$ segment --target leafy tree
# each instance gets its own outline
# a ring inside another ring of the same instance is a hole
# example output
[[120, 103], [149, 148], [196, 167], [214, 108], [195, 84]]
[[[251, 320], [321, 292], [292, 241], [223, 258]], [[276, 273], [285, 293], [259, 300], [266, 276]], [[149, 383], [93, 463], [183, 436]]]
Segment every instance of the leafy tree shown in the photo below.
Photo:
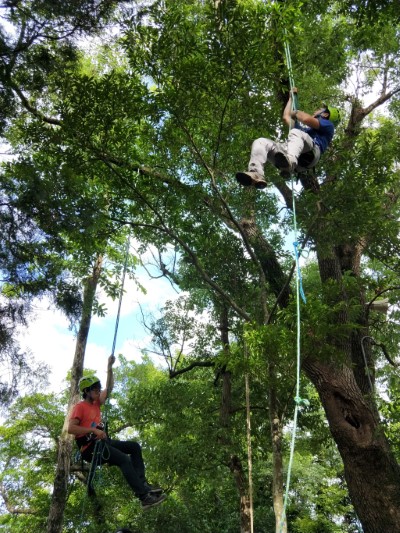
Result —
[[41, 392], [18, 399], [11, 407], [8, 419], [1, 428], [0, 452], [1, 458], [1, 493], [6, 512], [2, 513], [1, 522], [6, 531], [25, 531], [33, 527], [38, 530], [44, 530], [49, 502], [49, 494], [47, 487], [52, 480], [54, 473], [55, 451], [57, 439], [62, 422], [63, 414], [54, 395], [45, 395]]
[[[35, 141], [32, 152], [46, 158], [50, 168], [68, 170], [57, 174], [64, 185], [77, 178], [99, 216], [93, 226], [109, 235], [121, 224], [130, 224], [143, 247], [154, 245], [159, 249], [161, 271], [195, 296], [219, 324], [222, 353], [222, 392], [230, 388], [232, 375], [227, 362], [234, 362], [232, 336], [243, 354], [247, 346], [259, 362], [262, 355], [266, 371], [262, 374], [270, 403], [269, 414], [274, 442], [281, 444], [287, 409], [282, 409], [293, 381], [295, 306], [293, 302], [291, 279], [294, 271], [284, 247], [285, 234], [290, 231], [293, 201], [295, 197], [301, 244], [314, 250], [319, 276], [310, 277], [308, 304], [302, 308], [302, 368], [317, 390], [344, 466], [344, 475], [355, 510], [366, 532], [399, 529], [398, 506], [400, 486], [397, 463], [381, 423], [374, 391], [374, 369], [383, 353], [363, 344], [365, 338], [377, 336], [387, 346], [391, 328], [377, 332], [372, 303], [377, 291], [396, 303], [398, 249], [398, 58], [397, 19], [389, 24], [390, 2], [377, 11], [372, 21], [365, 3], [354, 4], [364, 23], [361, 27], [356, 17], [343, 11], [345, 4], [333, 2], [280, 3], [244, 2], [169, 2], [122, 10], [121, 37], [112, 49], [122, 60], [91, 77], [76, 68], [45, 79], [51, 99], [18, 96], [31, 116], [19, 115], [20, 125], [15, 120], [21, 151], [31, 137]], [[232, 180], [232, 174], [246, 163], [250, 141], [259, 136], [284, 136], [278, 121], [288, 90], [287, 71], [283, 62], [283, 41], [291, 42], [296, 83], [301, 89], [301, 106], [307, 109], [323, 98], [339, 104], [348, 101], [348, 116], [315, 174], [301, 176], [298, 189], [293, 190], [269, 168], [266, 175], [273, 186], [264, 194], [239, 189]], [[278, 523], [282, 514], [283, 481], [274, 477], [275, 509]], [[363, 81], [347, 96], [343, 88], [352, 76]], [[169, 262], [166, 254], [171, 245], [180, 252], [177, 263]], [[376, 110], [386, 102], [389, 116], [382, 119]], [[275, 473], [279, 472], [280, 446], [275, 446]], [[174, 371], [182, 370], [188, 361], [182, 357]], [[364, 94], [371, 94], [371, 104], [362, 104]], [[379, 84], [379, 96], [372, 98], [372, 88]], [[26, 179], [24, 171], [19, 177], [21, 190]], [[385, 274], [391, 270], [390, 285], [386, 285]], [[76, 190], [65, 198], [78, 199]], [[41, 168], [37, 156], [31, 166]], [[56, 124], [46, 119], [57, 116]], [[228, 445], [239, 446], [234, 438]]]

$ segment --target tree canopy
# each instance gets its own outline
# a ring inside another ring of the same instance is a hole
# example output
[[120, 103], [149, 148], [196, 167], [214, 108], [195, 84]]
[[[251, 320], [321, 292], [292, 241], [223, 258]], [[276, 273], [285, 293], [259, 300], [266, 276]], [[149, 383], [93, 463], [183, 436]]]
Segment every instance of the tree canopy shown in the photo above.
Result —
[[[362, 531], [374, 533], [400, 530], [400, 482], [396, 445], [396, 426], [399, 273], [399, 21], [394, 2], [296, 2], [166, 0], [162, 2], [78, 2], [53, 9], [53, 2], [9, 2], [3, 9], [4, 22], [1, 34], [1, 131], [10, 153], [2, 165], [1, 239], [2, 315], [46, 293], [74, 321], [82, 315], [82, 288], [99, 254], [107, 256], [121, 272], [127, 230], [137, 240], [139, 253], [151, 247], [158, 257], [160, 270], [185, 296], [165, 307], [163, 316], [148, 322], [156, 352], [166, 359], [166, 370], [155, 369], [147, 359], [137, 367], [121, 358], [121, 383], [115, 417], [137, 429], [140, 439], [153, 451], [152, 467], [174, 496], [151, 521], [136, 520], [135, 527], [180, 531], [250, 531], [252, 518], [246, 453], [244, 375], [250, 376], [254, 455], [254, 517], [257, 531]], [[333, 142], [315, 171], [300, 176], [297, 183], [284, 182], [275, 168], [266, 166], [267, 190], [241, 189], [234, 179], [235, 172], [246, 168], [251, 142], [258, 137], [285, 139], [281, 116], [290, 89], [284, 47], [289, 43], [300, 108], [312, 112], [323, 101], [340, 108], [343, 116]], [[297, 307], [292, 249], [294, 204], [299, 246], [310, 253], [301, 263], [307, 303], [301, 303], [301, 349], [302, 385], [311, 403], [301, 409], [293, 491], [288, 509], [284, 509], [284, 475], [288, 457], [289, 428], [294, 406]], [[73, 517], [84, 488], [73, 487], [65, 513], [65, 532], [78, 527]], [[24, 490], [15, 480], [2, 493], [5, 503]], [[119, 286], [104, 272], [101, 282], [115, 298]], [[390, 308], [384, 315], [376, 305], [387, 298]], [[110, 509], [100, 497], [103, 519]], [[22, 465], [31, 452], [18, 451]], [[121, 496], [121, 516], [128, 520]], [[12, 523], [23, 523], [23, 511]], [[168, 522], [167, 513], [182, 519]], [[103, 527], [95, 519], [92, 531]], [[113, 482], [104, 494], [116, 490]], [[19, 402], [13, 408], [25, 412]]]

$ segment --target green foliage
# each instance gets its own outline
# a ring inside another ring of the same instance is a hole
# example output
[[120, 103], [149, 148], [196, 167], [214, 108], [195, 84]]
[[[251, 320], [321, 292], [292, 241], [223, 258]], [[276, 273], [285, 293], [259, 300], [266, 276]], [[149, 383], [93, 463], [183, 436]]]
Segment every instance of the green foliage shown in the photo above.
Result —
[[[256, 516], [258, 531], [273, 531], [269, 402], [274, 398], [281, 426], [290, 423], [295, 379], [297, 318], [294, 297], [284, 309], [274, 304], [291, 268], [285, 241], [293, 220], [280, 212], [281, 200], [269, 189], [261, 194], [237, 188], [231, 175], [246, 164], [251, 141], [259, 136], [284, 138], [279, 118], [289, 88], [282, 43], [289, 42], [302, 108], [311, 111], [323, 100], [344, 108], [353, 103], [351, 121], [340, 126], [333, 145], [317, 169], [321, 186], [317, 191], [298, 189], [297, 208], [300, 231], [317, 253], [318, 264], [310, 260], [302, 270], [308, 303], [301, 306], [301, 355], [336, 368], [354, 363], [342, 347], [364, 327], [395, 354], [398, 346], [398, 312], [394, 304], [387, 321], [364, 306], [380, 290], [398, 286], [398, 134], [399, 102], [395, 90], [385, 119], [377, 114], [356, 125], [351, 122], [360, 110], [362, 94], [380, 82], [385, 90], [398, 84], [398, 30], [393, 3], [299, 2], [205, 2], [168, 0], [138, 7], [122, 4], [116, 37], [94, 52], [79, 51], [75, 31], [96, 33], [108, 20], [117, 2], [60, 2], [17, 2], [6, 13], [20, 33], [1, 36], [2, 60], [1, 127], [14, 157], [2, 165], [1, 250], [2, 292], [14, 310], [1, 313], [10, 319], [21, 304], [46, 293], [74, 322], [81, 313], [80, 287], [100, 253], [107, 258], [100, 285], [114, 299], [120, 292], [127, 227], [133, 228], [140, 255], [155, 249], [163, 275], [168, 275], [188, 296], [166, 306], [150, 327], [156, 351], [168, 361], [170, 371], [184, 372], [172, 381], [146, 358], [138, 365], [121, 360], [117, 404], [112, 408], [113, 432], [128, 422], [127, 437], [140, 436], [151, 475], [169, 489], [169, 501], [145, 520], [126, 498], [126, 488], [118, 470], [106, 468], [98, 500], [103, 511], [113, 506], [113, 517], [101, 515], [89, 504], [85, 525], [89, 531], [111, 530], [117, 521], [149, 533], [153, 531], [236, 531], [239, 527], [237, 492], [228, 464], [233, 453], [245, 463], [246, 456], [243, 375], [251, 376]], [[318, 399], [302, 379], [310, 404], [301, 408], [299, 449], [295, 458], [293, 497], [290, 503], [290, 528], [299, 532], [351, 531], [355, 526], [343, 481], [342, 465], [333, 450]], [[37, 397], [37, 411], [21, 401], [15, 407], [17, 415], [4, 430], [4, 442], [12, 442], [11, 449], [2, 447], [9, 492], [15, 505], [30, 505], [35, 511], [31, 522], [38, 531], [43, 529], [55, 456], [53, 440], [41, 449], [36, 438], [29, 444], [19, 438], [19, 431], [34, 433], [44, 404], [57, 422], [45, 429], [54, 441], [60, 418], [43, 397]], [[371, 352], [371, 368], [375, 361], [380, 382], [390, 392], [390, 401], [379, 400], [389, 440], [396, 446], [397, 412], [391, 400], [397, 401], [397, 378], [384, 366], [382, 354], [376, 346]], [[78, 481], [72, 485], [65, 517], [65, 531], [77, 531], [84, 490]], [[229, 374], [231, 390], [228, 423], [222, 424], [220, 386], [224, 372]], [[16, 531], [26, 527], [28, 516], [8, 514], [1, 520]], [[346, 94], [356, 67], [366, 74], [349, 98]], [[127, 266], [131, 277], [140, 259], [132, 256]], [[358, 249], [364, 254], [360, 268], [351, 263]], [[389, 291], [391, 305], [399, 302], [397, 288]], [[96, 301], [93, 311], [103, 317], [107, 310]], [[282, 450], [287, 459], [288, 436], [284, 431]], [[276, 170], [271, 168], [266, 175], [276, 183]], [[42, 461], [44, 482], [37, 474]]]

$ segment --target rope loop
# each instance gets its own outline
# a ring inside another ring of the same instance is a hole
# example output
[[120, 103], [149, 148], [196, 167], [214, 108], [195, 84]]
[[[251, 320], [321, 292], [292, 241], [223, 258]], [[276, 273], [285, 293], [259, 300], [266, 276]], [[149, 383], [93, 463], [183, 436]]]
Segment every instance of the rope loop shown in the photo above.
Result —
[[296, 240], [293, 244], [294, 246], [296, 261], [297, 271], [297, 275], [299, 283], [299, 288], [300, 294], [302, 299], [305, 304], [307, 303], [306, 297], [303, 288], [302, 275], [299, 263], [299, 259], [300, 255], [298, 251], [298, 244], [299, 244]]
[[308, 407], [310, 404], [309, 400], [307, 399], [302, 398], [298, 396], [297, 395], [294, 399], [295, 403], [299, 406]]

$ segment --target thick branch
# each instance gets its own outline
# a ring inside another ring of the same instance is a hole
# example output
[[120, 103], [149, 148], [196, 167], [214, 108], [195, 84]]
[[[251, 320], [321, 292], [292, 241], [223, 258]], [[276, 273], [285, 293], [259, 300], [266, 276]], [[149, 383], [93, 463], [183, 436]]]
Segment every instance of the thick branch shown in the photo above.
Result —
[[59, 126], [62, 124], [60, 120], [49, 117], [46, 116], [33, 106], [30, 103], [18, 86], [11, 81], [11, 87], [18, 96], [22, 104], [25, 108], [28, 111], [37, 118], [46, 123]]
[[359, 101], [355, 99], [352, 103], [352, 108], [350, 118], [346, 129], [346, 133], [351, 137], [353, 137], [358, 134], [360, 125], [364, 118], [374, 110], [392, 98], [392, 97], [400, 92], [400, 86], [390, 91], [380, 95], [375, 101], [368, 106], [364, 108], [359, 105]]
[[400, 290], [400, 286], [392, 286], [378, 292], [375, 296], [367, 305], [367, 310], [368, 312], [374, 302], [383, 294], [386, 292], [393, 290]]
[[208, 367], [214, 367], [215, 363], [211, 361], [207, 362], [208, 361], [204, 362], [194, 362], [192, 363], [188, 366], [179, 370], [170, 370], [169, 375], [170, 378], [173, 378], [177, 376], [185, 373], [188, 372], [194, 368], [199, 367], [203, 367], [201, 368]]
[[[166, 234], [183, 248], [188, 255], [193, 265], [204, 281], [216, 292], [234, 309], [236, 313], [247, 321], [250, 321], [250, 316], [241, 308], [235, 302], [219, 285], [212, 280], [201, 264], [196, 254], [184, 240], [172, 229], [165, 224], [163, 218], [154, 206], [140, 193], [136, 187], [131, 183], [115, 168], [110, 164], [106, 162], [107, 166], [125, 183], [131, 188], [140, 199], [150, 210], [158, 220], [160, 225], [158, 229]], [[132, 226], [132, 227], [141, 225], [127, 221], [123, 222]], [[158, 228], [155, 224], [152, 228]]]

